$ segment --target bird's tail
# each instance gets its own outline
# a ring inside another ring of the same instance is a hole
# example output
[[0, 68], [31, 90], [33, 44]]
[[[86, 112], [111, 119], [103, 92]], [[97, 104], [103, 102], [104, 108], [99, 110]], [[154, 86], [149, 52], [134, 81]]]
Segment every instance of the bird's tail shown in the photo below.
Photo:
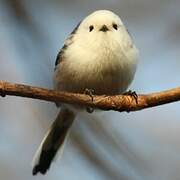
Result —
[[45, 174], [46, 172], [50, 167], [51, 163], [55, 156], [58, 150], [61, 151], [62, 151], [66, 136], [67, 136], [68, 131], [72, 124], [75, 117], [75, 115], [71, 110], [62, 107], [56, 119], [49, 130], [48, 131], [42, 142], [35, 155], [33, 159], [33, 169], [32, 174], [35, 175], [39, 172], [42, 174]]

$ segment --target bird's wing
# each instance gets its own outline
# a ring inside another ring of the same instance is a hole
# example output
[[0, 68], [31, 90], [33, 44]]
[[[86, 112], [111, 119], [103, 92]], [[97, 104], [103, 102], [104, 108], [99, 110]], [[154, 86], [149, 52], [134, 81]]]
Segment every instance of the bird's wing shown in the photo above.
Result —
[[63, 46], [60, 50], [56, 58], [55, 64], [55, 68], [56, 70], [56, 66], [62, 61], [64, 54], [65, 50], [73, 43], [73, 38], [77, 31], [81, 22], [78, 23], [78, 24], [70, 34], [66, 40]]

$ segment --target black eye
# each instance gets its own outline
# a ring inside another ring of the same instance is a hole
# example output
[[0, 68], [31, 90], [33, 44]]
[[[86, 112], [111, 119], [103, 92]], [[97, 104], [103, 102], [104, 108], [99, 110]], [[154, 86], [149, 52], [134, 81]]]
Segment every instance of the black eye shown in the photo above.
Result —
[[113, 24], [113, 27], [116, 31], [118, 28], [117, 24]]
[[91, 32], [94, 28], [94, 26], [92, 25], [90, 26], [89, 27], [89, 32]]

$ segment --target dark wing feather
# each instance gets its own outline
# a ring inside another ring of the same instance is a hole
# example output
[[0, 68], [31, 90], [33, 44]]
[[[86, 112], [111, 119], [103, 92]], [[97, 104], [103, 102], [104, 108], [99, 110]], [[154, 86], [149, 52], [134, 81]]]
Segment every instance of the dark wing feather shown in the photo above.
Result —
[[56, 66], [60, 63], [63, 58], [64, 53], [65, 51], [68, 47], [70, 45], [73, 43], [73, 39], [74, 33], [75, 35], [77, 31], [81, 22], [78, 23], [78, 24], [71, 33], [66, 40], [64, 45], [59, 52], [56, 59], [55, 64], [55, 68], [56, 70]]

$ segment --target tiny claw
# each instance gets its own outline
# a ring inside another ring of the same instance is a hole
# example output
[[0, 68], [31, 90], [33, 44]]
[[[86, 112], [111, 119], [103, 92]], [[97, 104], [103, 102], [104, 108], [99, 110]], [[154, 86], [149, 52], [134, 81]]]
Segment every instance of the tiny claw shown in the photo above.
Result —
[[90, 89], [86, 88], [84, 92], [84, 94], [86, 94], [90, 96], [93, 102], [93, 93], [96, 92], [92, 89]]
[[[93, 100], [93, 93], [96, 92], [92, 89], [90, 89], [86, 88], [84, 92], [86, 94], [90, 96], [93, 103], [94, 98]], [[94, 108], [90, 107], [86, 107], [86, 111], [89, 113], [92, 113], [94, 110]]]
[[134, 91], [128, 90], [130, 91], [128, 91], [124, 93], [123, 94], [123, 95], [127, 95], [132, 96], [135, 100], [137, 105], [138, 103], [138, 96], [136, 92]]

